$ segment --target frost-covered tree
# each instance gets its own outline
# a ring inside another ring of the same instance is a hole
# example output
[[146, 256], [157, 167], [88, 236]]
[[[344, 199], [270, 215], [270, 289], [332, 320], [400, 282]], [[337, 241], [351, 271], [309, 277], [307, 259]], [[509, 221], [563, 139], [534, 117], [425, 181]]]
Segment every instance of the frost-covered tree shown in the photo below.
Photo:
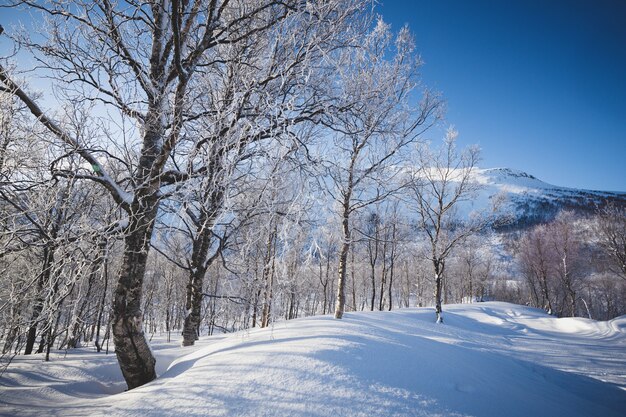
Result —
[[473, 146], [459, 152], [456, 147], [457, 132], [452, 129], [448, 129], [443, 145], [438, 149], [433, 150], [427, 144], [419, 146], [417, 160], [419, 168], [414, 172], [409, 194], [411, 203], [410, 207], [417, 215], [418, 228], [428, 245], [427, 256], [433, 268], [435, 309], [437, 322], [443, 322], [442, 311], [442, 290], [446, 261], [456, 247], [462, 244], [468, 237], [480, 232], [494, 222], [495, 206], [483, 212], [471, 212], [466, 219], [459, 212], [460, 206], [474, 196], [478, 186], [471, 178], [479, 158], [479, 150]]
[[535, 306], [546, 310], [549, 314], [577, 316], [577, 307], [581, 294], [583, 273], [585, 272], [580, 234], [576, 227], [574, 214], [567, 212], [562, 212], [550, 223], [538, 225], [525, 232], [513, 244], [519, 268], [525, 278], [529, 293], [530, 303]]
[[336, 205], [336, 211], [341, 220], [341, 244], [339, 250], [339, 259], [335, 318], [342, 318], [346, 301], [345, 294], [348, 256], [353, 239], [351, 220], [354, 214], [366, 207], [381, 201], [401, 187], [394, 179], [398, 173], [397, 163], [402, 152], [410, 144], [418, 140], [420, 135], [438, 118], [441, 102], [426, 90], [420, 103], [415, 108], [409, 104], [418, 84], [417, 70], [421, 63], [414, 50], [414, 44], [407, 27], [403, 28], [394, 39], [389, 26], [379, 19], [372, 30], [364, 37], [359, 47], [348, 49], [340, 56], [332, 110], [322, 121], [328, 128], [333, 144], [325, 163], [325, 171], [321, 174], [325, 179], [326, 187]]
[[585, 271], [584, 267], [582, 247], [580, 233], [576, 226], [576, 216], [570, 212], [565, 211], [560, 213], [548, 226], [548, 232], [553, 252], [554, 260], [554, 272], [558, 280], [558, 286], [560, 291], [565, 297], [561, 296], [561, 301], [557, 307], [557, 313], [562, 316], [567, 315], [573, 317], [577, 315], [577, 307], [580, 294], [581, 284], [581, 280]]
[[595, 227], [595, 232], [599, 244], [609, 261], [611, 271], [620, 276], [622, 280], [626, 280], [626, 207], [621, 207], [615, 204], [609, 204], [597, 211]]
[[[78, 180], [94, 181], [106, 188], [110, 197], [126, 214], [123, 260], [114, 293], [112, 326], [117, 356], [128, 387], [132, 389], [155, 379], [155, 361], [143, 332], [142, 319], [142, 289], [152, 234], [161, 202], [177, 187], [188, 179], [203, 175], [208, 168], [200, 154], [212, 144], [196, 131], [196, 122], [215, 109], [201, 107], [202, 100], [196, 100], [206, 88], [206, 79], [219, 81], [229, 76], [226, 62], [243, 58], [220, 54], [224, 45], [242, 46], [263, 42], [279, 51], [305, 55], [302, 60], [310, 62], [341, 46], [342, 37], [355, 14], [362, 10], [363, 3], [336, 0], [323, 2], [223, 0], [172, 1], [156, 0], [145, 3], [103, 0], [48, 1], [12, 0], [10, 4], [28, 11], [41, 11], [45, 18], [42, 33], [32, 38], [27, 35], [11, 35], [16, 42], [33, 52], [59, 92], [58, 97], [71, 108], [85, 102], [97, 103], [85, 123], [95, 128], [91, 137], [76, 137], [52, 112], [44, 111], [7, 71], [5, 65], [0, 66], [0, 81], [4, 90], [16, 95], [35, 117], [65, 148], [68, 156], [79, 156], [83, 162], [71, 170], [61, 169], [56, 173]], [[259, 83], [279, 83], [293, 72], [304, 82], [314, 75], [308, 66], [288, 66], [292, 61], [281, 58], [251, 77], [233, 97], [222, 98], [236, 102], [242, 97], [255, 92]], [[313, 92], [285, 102], [271, 114], [266, 114], [266, 124], [256, 132], [261, 135], [281, 124], [316, 96]], [[278, 97], [260, 96], [253, 101], [273, 100]], [[241, 120], [234, 114], [225, 114], [235, 123]], [[244, 107], [243, 111], [252, 113], [259, 109]], [[245, 121], [240, 129], [247, 132]]]

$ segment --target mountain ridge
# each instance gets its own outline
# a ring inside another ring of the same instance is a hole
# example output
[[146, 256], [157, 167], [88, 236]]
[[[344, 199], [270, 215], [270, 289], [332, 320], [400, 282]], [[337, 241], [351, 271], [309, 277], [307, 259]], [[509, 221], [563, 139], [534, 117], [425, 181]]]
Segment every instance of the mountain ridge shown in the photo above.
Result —
[[572, 211], [580, 215], [589, 215], [608, 204], [614, 204], [620, 206], [626, 206], [626, 192], [592, 190], [558, 186], [547, 183], [524, 171], [504, 167], [502, 168], [476, 168], [472, 174], [472, 179], [479, 187], [477, 194], [470, 204], [471, 209], [485, 208], [497, 195], [504, 199], [504, 211], [508, 214], [512, 215], [513, 221], [502, 228], [507, 229], [521, 229], [552, 220], [562, 211], [567, 210]]

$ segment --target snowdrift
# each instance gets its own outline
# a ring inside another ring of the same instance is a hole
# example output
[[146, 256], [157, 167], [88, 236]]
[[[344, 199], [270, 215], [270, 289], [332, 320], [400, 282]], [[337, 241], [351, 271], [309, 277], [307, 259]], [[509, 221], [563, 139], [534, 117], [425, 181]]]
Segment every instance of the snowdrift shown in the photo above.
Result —
[[124, 386], [113, 355], [96, 354], [88, 349], [56, 354], [51, 363], [43, 363], [40, 357], [19, 358], [0, 379], [0, 415], [105, 416], [481, 416], [624, 416], [626, 408], [626, 316], [605, 323], [579, 318], [554, 318], [539, 310], [505, 303], [490, 302], [444, 307], [444, 325], [434, 324], [434, 311], [429, 308], [397, 310], [392, 312], [347, 313], [342, 321], [329, 316], [315, 317], [277, 323], [273, 327], [202, 339], [196, 348], [182, 348], [173, 343], [155, 343], [154, 347], [162, 373], [156, 381], [129, 392], [121, 392]]

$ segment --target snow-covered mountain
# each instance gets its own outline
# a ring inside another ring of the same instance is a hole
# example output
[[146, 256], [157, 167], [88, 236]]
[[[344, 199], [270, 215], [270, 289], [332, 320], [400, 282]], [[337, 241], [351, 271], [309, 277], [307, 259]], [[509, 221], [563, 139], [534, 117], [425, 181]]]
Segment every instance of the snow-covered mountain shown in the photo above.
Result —
[[490, 201], [497, 196], [503, 196], [505, 209], [513, 214], [513, 222], [507, 227], [521, 228], [554, 218], [562, 210], [572, 210], [581, 214], [593, 212], [597, 207], [601, 207], [609, 202], [626, 206], [626, 192], [595, 191], [562, 187], [549, 184], [525, 172], [506, 168], [492, 168], [490, 169], [476, 169], [473, 175], [475, 182], [481, 185], [478, 195], [469, 202], [470, 209], [477, 209], [487, 207]]

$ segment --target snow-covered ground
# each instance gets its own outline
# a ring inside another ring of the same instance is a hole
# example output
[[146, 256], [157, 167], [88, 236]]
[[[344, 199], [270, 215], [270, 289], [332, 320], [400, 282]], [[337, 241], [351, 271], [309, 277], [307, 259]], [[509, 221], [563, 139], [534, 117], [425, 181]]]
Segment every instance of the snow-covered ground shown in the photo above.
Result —
[[180, 348], [177, 343], [153, 342], [161, 377], [147, 385], [126, 393], [114, 355], [97, 354], [89, 349], [54, 354], [47, 364], [39, 356], [19, 357], [0, 379], [0, 415], [7, 416], [413, 416], [626, 416], [626, 317], [600, 322], [577, 318], [554, 318], [538, 310], [505, 303], [491, 302], [446, 306], [444, 325], [435, 325], [433, 310], [428, 308], [399, 310], [388, 312], [347, 313], [341, 322], [328, 316], [281, 322], [271, 328], [205, 338], [194, 348]]

